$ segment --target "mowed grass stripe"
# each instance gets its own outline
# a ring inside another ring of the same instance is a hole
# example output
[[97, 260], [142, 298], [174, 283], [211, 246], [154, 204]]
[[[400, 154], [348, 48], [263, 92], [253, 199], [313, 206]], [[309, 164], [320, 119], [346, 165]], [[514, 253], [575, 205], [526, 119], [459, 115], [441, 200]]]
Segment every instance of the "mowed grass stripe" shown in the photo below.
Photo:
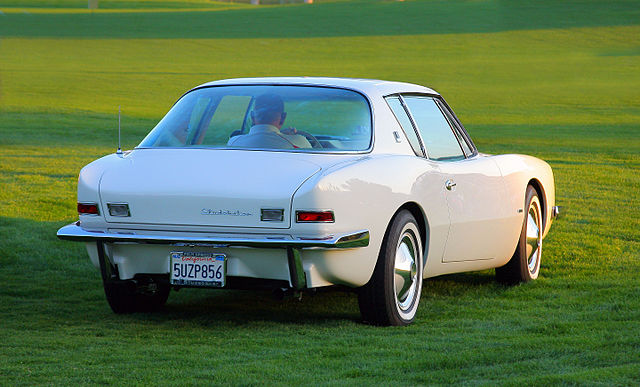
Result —
[[89, 10], [87, 1], [79, 0], [4, 0], [0, 6], [5, 12], [20, 12], [24, 10], [31, 12], [38, 12], [42, 11], [51, 13], [57, 10], [61, 12], [79, 11], [89, 13], [101, 12], [107, 10], [121, 10], [141, 12], [149, 9], [153, 10], [162, 9], [184, 10], [199, 9], [221, 9], [240, 8], [246, 6], [237, 1], [187, 0], [100, 0], [97, 2], [98, 8]]
[[[54, 12], [59, 9], [62, 12], [76, 11], [90, 13], [118, 10], [132, 11], [139, 12], [147, 10], [170, 9], [181, 10], [223, 9], [248, 7], [257, 8], [252, 5], [250, 7], [251, 0], [221, 0], [217, 1], [213, 0], [98, 0], [98, 8], [94, 9], [88, 9], [88, 2], [85, 0], [3, 0], [0, 9], [10, 12], [15, 11], [20, 12], [25, 9], [31, 12], [35, 11]], [[260, 5], [282, 5], [282, 3], [289, 5], [293, 3], [303, 3], [303, 0], [287, 0], [286, 2], [279, 0], [261, 0]], [[337, 2], [346, 2], [354, 0], [315, 0], [314, 4]]]
[[469, 34], [296, 39], [190, 39], [148, 40], [4, 39], [1, 44], [2, 110], [89, 111], [111, 115], [121, 105], [126, 115], [159, 119], [185, 90], [204, 82], [221, 78], [251, 76], [292, 75], [348, 76], [399, 80], [428, 85], [442, 92], [466, 124], [637, 124], [640, 120], [640, 106], [634, 102], [640, 99], [640, 63], [633, 51], [639, 43], [640, 27], [600, 27], [563, 30], [515, 31], [485, 34]]

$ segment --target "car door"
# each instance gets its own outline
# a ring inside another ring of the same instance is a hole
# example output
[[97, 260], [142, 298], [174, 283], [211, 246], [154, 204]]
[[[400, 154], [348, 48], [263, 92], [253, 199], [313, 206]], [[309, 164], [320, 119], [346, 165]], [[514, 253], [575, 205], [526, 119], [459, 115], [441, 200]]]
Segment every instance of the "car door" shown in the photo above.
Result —
[[402, 99], [418, 132], [428, 159], [437, 163], [443, 177], [441, 189], [446, 199], [450, 216], [450, 227], [442, 262], [458, 262], [476, 260], [488, 260], [500, 258], [504, 250], [501, 246], [501, 238], [507, 225], [506, 202], [505, 190], [501, 173], [495, 162], [489, 157], [478, 155], [467, 135], [457, 124], [455, 117], [443, 101], [437, 97], [421, 95], [404, 95]]
[[[393, 112], [402, 130], [416, 157], [417, 164], [422, 171], [413, 184], [413, 190], [419, 204], [427, 214], [429, 231], [425, 245], [424, 257], [428, 265], [432, 263], [440, 264], [444, 251], [449, 232], [450, 224], [448, 206], [443, 192], [438, 189], [445, 180], [439, 168], [438, 163], [428, 160], [425, 156], [424, 149], [416, 129], [408, 115], [406, 107], [399, 95], [386, 96], [386, 101]], [[429, 275], [429, 270], [425, 269], [425, 275]], [[400, 134], [396, 133], [400, 142]]]

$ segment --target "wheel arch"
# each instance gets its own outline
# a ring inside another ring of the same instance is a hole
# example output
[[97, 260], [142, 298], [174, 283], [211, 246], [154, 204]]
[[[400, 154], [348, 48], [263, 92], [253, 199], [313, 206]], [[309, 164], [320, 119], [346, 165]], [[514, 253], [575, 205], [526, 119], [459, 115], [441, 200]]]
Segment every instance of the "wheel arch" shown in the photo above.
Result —
[[535, 189], [540, 199], [542, 210], [543, 229], [547, 228], [546, 227], [547, 217], [547, 200], [543, 185], [538, 179], [533, 178], [528, 181], [527, 186], [530, 185]]
[[420, 232], [420, 236], [422, 241], [423, 255], [422, 259], [423, 261], [423, 265], [426, 265], [428, 246], [429, 224], [426, 216], [421, 206], [415, 202], [407, 202], [398, 208], [392, 217], [387, 226], [387, 230], [390, 228], [394, 218], [398, 215], [397, 214], [403, 210], [409, 211], [417, 221]]

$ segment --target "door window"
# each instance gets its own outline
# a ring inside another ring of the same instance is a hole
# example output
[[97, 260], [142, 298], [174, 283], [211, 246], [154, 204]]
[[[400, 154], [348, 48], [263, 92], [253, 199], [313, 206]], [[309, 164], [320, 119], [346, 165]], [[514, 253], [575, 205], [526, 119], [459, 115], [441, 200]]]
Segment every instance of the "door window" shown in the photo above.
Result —
[[432, 97], [411, 96], [402, 96], [405, 102], [413, 119], [417, 126], [424, 144], [429, 159], [440, 161], [448, 161], [464, 159], [465, 157], [458, 141], [448, 121]]
[[459, 143], [462, 147], [466, 157], [470, 157], [474, 154], [474, 150], [472, 146], [469, 138], [463, 134], [464, 130], [452, 111], [450, 109], [442, 100], [436, 100], [438, 105], [448, 120], [450, 125], [453, 129]]

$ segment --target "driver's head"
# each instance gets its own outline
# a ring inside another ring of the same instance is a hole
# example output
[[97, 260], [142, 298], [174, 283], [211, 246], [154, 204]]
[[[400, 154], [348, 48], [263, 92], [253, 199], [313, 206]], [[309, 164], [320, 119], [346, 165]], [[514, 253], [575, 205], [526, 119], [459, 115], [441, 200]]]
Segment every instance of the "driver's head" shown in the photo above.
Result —
[[280, 128], [283, 124], [287, 114], [284, 111], [284, 104], [282, 98], [275, 94], [263, 94], [257, 97], [256, 97], [253, 109], [251, 115], [254, 125], [268, 124]]

